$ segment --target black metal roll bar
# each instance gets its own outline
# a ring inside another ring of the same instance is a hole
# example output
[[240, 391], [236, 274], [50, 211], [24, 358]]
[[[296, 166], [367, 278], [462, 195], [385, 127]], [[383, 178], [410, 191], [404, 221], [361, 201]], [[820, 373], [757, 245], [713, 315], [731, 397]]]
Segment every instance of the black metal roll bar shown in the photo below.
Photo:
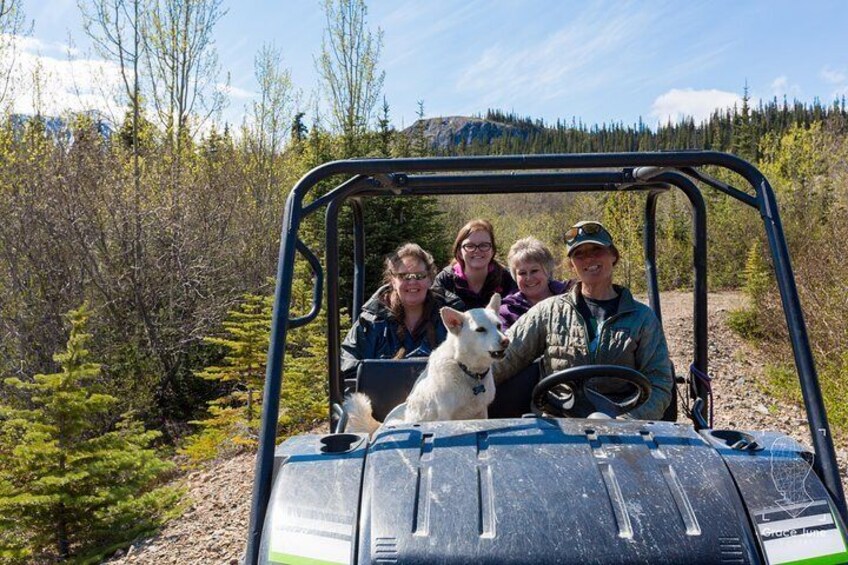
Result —
[[[258, 451], [246, 557], [246, 564], [257, 563], [264, 518], [270, 494], [287, 331], [312, 320], [320, 309], [322, 278], [319, 260], [297, 237], [302, 219], [326, 206], [327, 227], [325, 256], [328, 320], [328, 357], [330, 378], [331, 422], [340, 415], [332, 406], [341, 401], [342, 386], [339, 368], [338, 215], [340, 206], [347, 202], [353, 207], [354, 262], [353, 315], [357, 315], [364, 299], [364, 237], [361, 198], [382, 195], [408, 196], [546, 192], [570, 192], [631, 190], [647, 192], [645, 219], [645, 258], [650, 307], [661, 317], [656, 265], [656, 206], [659, 195], [673, 187], [681, 190], [688, 198], [693, 214], [693, 242], [695, 349], [692, 367], [707, 374], [707, 309], [706, 210], [701, 192], [693, 181], [701, 182], [759, 211], [764, 224], [789, 331], [816, 457], [812, 467], [832, 496], [843, 519], [848, 521], [848, 514], [821, 392], [774, 193], [766, 178], [749, 163], [733, 155], [708, 151], [677, 152], [501, 156], [403, 159], [364, 159], [336, 161], [317, 167], [301, 178], [289, 194], [284, 211]], [[315, 274], [312, 311], [295, 321], [289, 318], [296, 251], [305, 256]], [[716, 165], [737, 173], [752, 186], [756, 196], [713, 178], [697, 168]], [[696, 400], [695, 426], [704, 426], [707, 416], [707, 389], [694, 379], [690, 385]], [[304, 205], [305, 198], [319, 182], [335, 175], [353, 175], [331, 191]]]

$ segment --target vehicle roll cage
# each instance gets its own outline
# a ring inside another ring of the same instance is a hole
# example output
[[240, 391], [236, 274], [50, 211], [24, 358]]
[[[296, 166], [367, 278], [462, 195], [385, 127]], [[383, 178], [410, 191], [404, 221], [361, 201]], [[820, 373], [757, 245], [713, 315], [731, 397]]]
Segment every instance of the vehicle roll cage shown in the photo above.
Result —
[[[848, 514], [828, 422], [774, 192], [765, 177], [751, 164], [731, 154], [707, 151], [680, 151], [676, 152], [497, 156], [394, 159], [358, 159], [329, 162], [310, 171], [294, 186], [285, 204], [275, 295], [249, 531], [246, 563], [257, 563], [263, 521], [270, 495], [287, 331], [314, 321], [322, 307], [324, 275], [320, 260], [297, 235], [303, 219], [326, 207], [326, 230], [324, 256], [326, 274], [328, 359], [331, 427], [338, 421], [343, 390], [340, 368], [339, 213], [345, 202], [352, 207], [354, 268], [352, 316], [355, 320], [364, 301], [364, 273], [365, 242], [362, 199], [375, 196], [419, 196], [515, 193], [545, 193], [638, 191], [647, 193], [644, 220], [644, 248], [649, 306], [662, 321], [656, 262], [656, 212], [659, 195], [678, 188], [688, 200], [692, 214], [694, 294], [694, 355], [690, 371], [691, 415], [696, 429], [712, 427], [712, 409], [708, 377], [706, 208], [699, 183], [711, 187], [759, 211], [763, 221], [791, 341], [815, 453], [813, 468], [834, 499], [843, 520], [848, 521]], [[298, 318], [289, 318], [296, 251], [308, 261], [313, 273], [313, 298], [310, 312]], [[720, 167], [737, 173], [754, 189], [754, 195], [713, 178], [698, 168], [706, 166]], [[335, 188], [306, 204], [306, 198], [319, 182], [337, 175], [353, 175]]]

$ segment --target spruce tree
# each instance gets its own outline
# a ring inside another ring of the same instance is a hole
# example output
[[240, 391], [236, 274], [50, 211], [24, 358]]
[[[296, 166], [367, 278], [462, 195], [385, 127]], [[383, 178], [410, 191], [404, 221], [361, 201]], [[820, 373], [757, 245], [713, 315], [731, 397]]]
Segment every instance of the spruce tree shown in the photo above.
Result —
[[172, 466], [158, 457], [150, 445], [161, 434], [145, 429], [127, 413], [117, 418], [113, 411], [119, 399], [99, 392], [100, 365], [90, 361], [86, 345], [92, 336], [85, 331], [90, 312], [85, 305], [69, 313], [71, 328], [65, 351], [54, 356], [61, 372], [36, 375], [33, 379], [7, 378], [5, 382], [22, 401], [20, 407], [0, 406], [0, 524], [7, 534], [9, 522], [23, 538], [7, 538], [0, 530], [0, 557], [9, 562], [17, 561], [66, 560], [70, 562], [90, 562], [160, 525], [169, 509], [175, 504], [178, 494], [172, 487], [153, 488], [157, 479]]
[[[314, 321], [304, 326], [290, 331], [288, 335], [281, 397], [278, 433], [278, 438], [283, 438], [289, 435], [313, 428], [318, 422], [327, 418], [329, 413], [329, 404], [327, 350], [327, 310], [323, 307]], [[295, 269], [295, 279], [293, 283], [291, 317], [303, 316], [311, 309], [312, 299], [312, 282], [311, 271], [305, 262], [297, 262]], [[349, 319], [343, 315], [340, 321], [342, 329], [349, 326]]]
[[[227, 336], [206, 338], [207, 342], [226, 348], [228, 352], [221, 365], [208, 367], [195, 375], [206, 379], [219, 381], [227, 386], [228, 392], [209, 403], [207, 419], [193, 422], [203, 429], [188, 441], [182, 452], [195, 462], [213, 458], [228, 450], [255, 448], [257, 443], [269, 343], [273, 297], [247, 294], [238, 308], [229, 312], [229, 317], [223, 324]], [[294, 433], [310, 429], [328, 414], [327, 385], [327, 366], [326, 311], [322, 310], [318, 318], [306, 326], [288, 333], [284, 380], [281, 393], [281, 404], [277, 436], [282, 439]], [[297, 263], [292, 294], [292, 317], [300, 316], [311, 310], [312, 288], [307, 263]]]
[[228, 313], [228, 319], [223, 322], [225, 337], [206, 337], [205, 342], [225, 348], [228, 352], [220, 365], [210, 366], [194, 374], [199, 377], [220, 382], [227, 387], [228, 393], [208, 403], [208, 419], [192, 422], [202, 427], [202, 431], [189, 440], [183, 452], [195, 461], [213, 458], [228, 447], [243, 448], [256, 446], [269, 340], [273, 297], [247, 294], [240, 305]]
[[757, 156], [757, 141], [754, 129], [750, 107], [750, 96], [748, 90], [747, 82], [745, 84], [741, 110], [734, 115], [732, 134], [733, 136], [733, 152], [745, 159], [753, 162]]

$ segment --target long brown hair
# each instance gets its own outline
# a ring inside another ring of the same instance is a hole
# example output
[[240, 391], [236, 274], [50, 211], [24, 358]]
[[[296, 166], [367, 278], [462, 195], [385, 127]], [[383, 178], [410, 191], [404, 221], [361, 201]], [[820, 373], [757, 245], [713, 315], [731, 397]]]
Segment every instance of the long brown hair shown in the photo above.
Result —
[[491, 261], [494, 261], [497, 253], [497, 247], [495, 239], [493, 226], [488, 220], [479, 218], [470, 221], [463, 226], [459, 231], [455, 240], [452, 251], [455, 262], [458, 262], [465, 270], [465, 265], [462, 259], [460, 250], [462, 245], [462, 242], [470, 236], [470, 234], [476, 231], [483, 231], [487, 232], [491, 240], [493, 256]]
[[[432, 282], [435, 277], [437, 270], [433, 256], [422, 248], [418, 244], [409, 242], [402, 245], [386, 258], [384, 266], [383, 279], [385, 284], [391, 285], [392, 280], [398, 270], [403, 263], [404, 258], [411, 257], [419, 260], [424, 263], [427, 272]], [[392, 315], [397, 321], [397, 336], [401, 347], [393, 358], [402, 359], [406, 355], [406, 349], [403, 345], [405, 336], [405, 312], [404, 307], [394, 287], [390, 286], [383, 300]], [[414, 338], [422, 331], [426, 332], [426, 338], [432, 349], [436, 347], [436, 328], [432, 321], [434, 304], [432, 293], [428, 288], [426, 299], [423, 306], [422, 317], [417, 326], [410, 332]]]

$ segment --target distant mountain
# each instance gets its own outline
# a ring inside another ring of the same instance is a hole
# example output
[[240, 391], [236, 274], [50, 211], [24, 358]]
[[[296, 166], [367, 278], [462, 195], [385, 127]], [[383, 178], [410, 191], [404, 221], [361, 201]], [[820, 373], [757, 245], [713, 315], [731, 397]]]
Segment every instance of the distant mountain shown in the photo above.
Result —
[[[15, 129], [23, 128], [26, 124], [35, 119], [41, 120], [48, 135], [55, 140], [68, 143], [73, 143], [73, 133], [65, 117], [47, 116], [42, 115], [36, 116], [25, 114], [12, 114], [11, 121]], [[79, 112], [71, 116], [85, 116], [91, 119], [100, 135], [107, 139], [111, 138], [115, 130], [110, 120], [97, 110], [88, 110], [90, 111]]]
[[502, 137], [515, 137], [526, 140], [531, 134], [541, 132], [543, 128], [537, 125], [524, 122], [519, 124], [509, 123], [483, 118], [459, 116], [418, 119], [413, 125], [405, 129], [403, 133], [411, 138], [415, 137], [420, 130], [430, 146], [437, 150], [447, 150], [458, 146], [478, 144], [487, 145], [494, 139]]

